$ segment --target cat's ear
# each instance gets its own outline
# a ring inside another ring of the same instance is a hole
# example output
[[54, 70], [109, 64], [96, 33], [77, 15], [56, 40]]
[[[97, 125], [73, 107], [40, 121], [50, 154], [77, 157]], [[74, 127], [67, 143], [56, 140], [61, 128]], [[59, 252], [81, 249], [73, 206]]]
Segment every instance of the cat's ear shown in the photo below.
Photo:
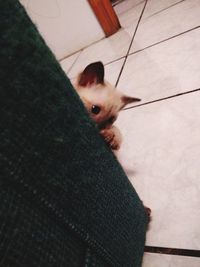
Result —
[[102, 62], [95, 62], [90, 64], [89, 64], [79, 76], [78, 84], [83, 87], [90, 86], [94, 84], [104, 84], [104, 64], [103, 66]]
[[122, 104], [121, 109], [125, 107], [126, 105], [134, 102], [138, 102], [142, 100], [138, 98], [137, 98], [124, 95], [123, 96], [122, 94], [121, 99]]

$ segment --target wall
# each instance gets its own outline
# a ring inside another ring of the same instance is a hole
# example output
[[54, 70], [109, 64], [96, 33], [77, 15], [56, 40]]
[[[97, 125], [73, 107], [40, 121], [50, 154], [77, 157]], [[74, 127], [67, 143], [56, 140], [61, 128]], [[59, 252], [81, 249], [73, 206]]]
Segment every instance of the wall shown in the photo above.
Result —
[[100, 26], [87, 0], [19, 0], [24, 6], [32, 20], [37, 25], [38, 29], [47, 43], [58, 59], [61, 59], [91, 44], [92, 43], [101, 39], [105, 36], [103, 31]]

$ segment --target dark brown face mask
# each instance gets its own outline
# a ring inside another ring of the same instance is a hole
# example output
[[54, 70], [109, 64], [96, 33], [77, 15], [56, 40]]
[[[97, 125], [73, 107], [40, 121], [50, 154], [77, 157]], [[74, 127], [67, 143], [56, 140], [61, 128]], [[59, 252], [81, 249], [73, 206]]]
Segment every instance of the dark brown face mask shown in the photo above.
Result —
[[[103, 103], [102, 106], [101, 106], [95, 103], [91, 103], [91, 102], [88, 98], [89, 105], [85, 105], [92, 118], [96, 123], [97, 124], [99, 129], [103, 129], [111, 127], [114, 122], [117, 118], [117, 113], [121, 110], [128, 104], [139, 101], [141, 100], [138, 98], [128, 96], [121, 93], [120, 92], [118, 102], [119, 100], [119, 106], [117, 112], [113, 114], [112, 110], [111, 110], [107, 112], [107, 117], [102, 111], [102, 117], [101, 114], [100, 114], [103, 108]], [[77, 91], [82, 90], [82, 88], [89, 90], [94, 90], [95, 86], [98, 85], [102, 85], [98, 88], [104, 88], [104, 84], [106, 88], [106, 83], [104, 80], [104, 73], [105, 75], [104, 67], [103, 63], [99, 61], [100, 62], [95, 62], [88, 65], [86, 67], [80, 74], [77, 81], [79, 86]], [[113, 86], [113, 90], [115, 91], [114, 88]], [[115, 87], [116, 91], [118, 90]]]
[[104, 121], [98, 124], [99, 129], [103, 129], [111, 127], [113, 123], [114, 123], [117, 118], [116, 116], [111, 116], [111, 117]]

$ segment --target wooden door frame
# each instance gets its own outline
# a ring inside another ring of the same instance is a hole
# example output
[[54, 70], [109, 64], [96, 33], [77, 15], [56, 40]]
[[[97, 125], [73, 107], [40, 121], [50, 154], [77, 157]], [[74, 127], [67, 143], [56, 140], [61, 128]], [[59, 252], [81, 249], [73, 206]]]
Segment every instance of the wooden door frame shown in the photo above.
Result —
[[96, 16], [106, 36], [107, 37], [117, 32], [121, 27], [119, 20], [114, 10], [110, 1], [111, 0], [88, 0], [88, 1]]

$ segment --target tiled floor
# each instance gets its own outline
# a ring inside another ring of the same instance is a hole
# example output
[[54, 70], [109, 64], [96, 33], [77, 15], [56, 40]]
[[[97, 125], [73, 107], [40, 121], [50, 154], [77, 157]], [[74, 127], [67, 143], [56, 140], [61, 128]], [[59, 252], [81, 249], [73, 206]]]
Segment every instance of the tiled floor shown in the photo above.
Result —
[[152, 221], [147, 235], [146, 246], [146, 251], [143, 262], [143, 267], [200, 267], [200, 261], [200, 0], [150, 0], [146, 1], [132, 0], [126, 0], [115, 6], [116, 11], [122, 24], [122, 29], [111, 37], [103, 40], [66, 59], [61, 63], [68, 76], [72, 78], [89, 63], [98, 60], [104, 61], [106, 71], [106, 78], [127, 94], [142, 98], [141, 103], [122, 111], [116, 123], [121, 130], [124, 138], [123, 144], [119, 153], [119, 160], [123, 166], [129, 178], [146, 205], [152, 209]]

